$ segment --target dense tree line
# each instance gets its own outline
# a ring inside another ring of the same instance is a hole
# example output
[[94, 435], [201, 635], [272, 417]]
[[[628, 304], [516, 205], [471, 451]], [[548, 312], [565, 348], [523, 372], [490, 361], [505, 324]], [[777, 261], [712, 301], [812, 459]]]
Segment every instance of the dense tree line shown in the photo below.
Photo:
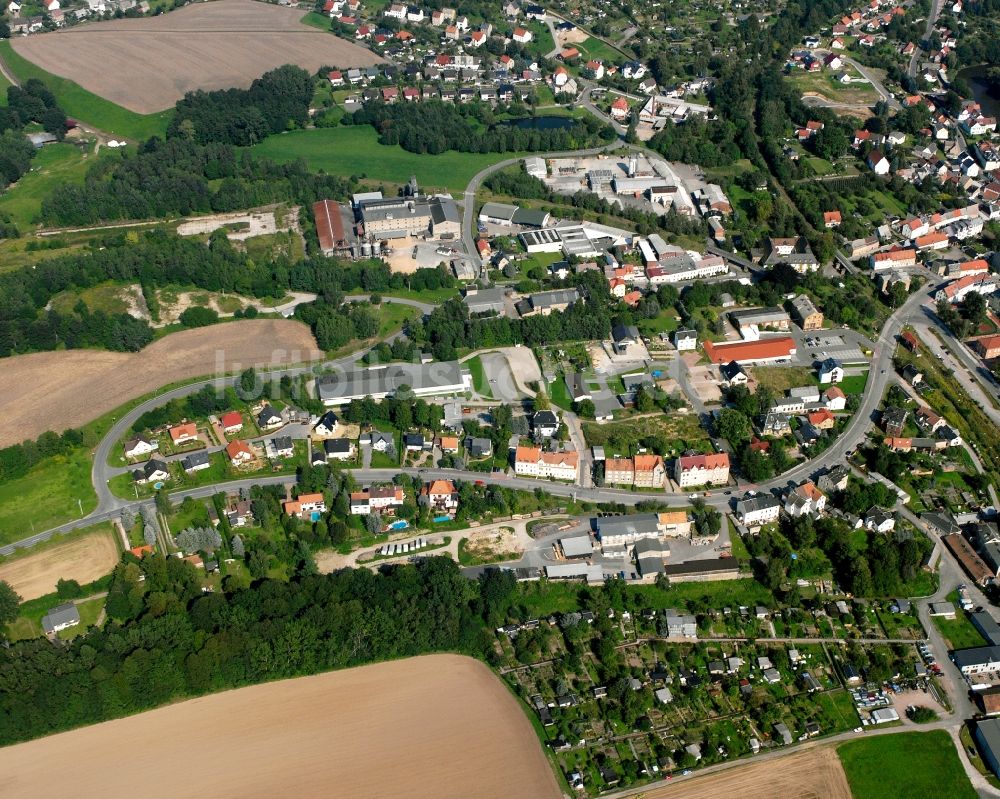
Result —
[[327, 576], [303, 575], [287, 583], [266, 579], [245, 588], [229, 585], [225, 591], [203, 595], [195, 568], [179, 559], [149, 556], [139, 563], [129, 556], [114, 571], [107, 599], [109, 622], [59, 649], [43, 638], [25, 641], [0, 650], [0, 743], [6, 744], [145, 710], [182, 698], [239, 686], [435, 651], [484, 652], [486, 639], [481, 617], [503, 611], [510, 602], [513, 584], [481, 591], [462, 576], [456, 563], [447, 558], [427, 558], [414, 565], [388, 567], [375, 574], [365, 570], [346, 570]]
[[297, 316], [312, 327], [322, 346], [333, 349], [355, 338], [371, 338], [377, 331], [377, 319], [368, 305], [342, 306], [343, 294], [354, 291], [390, 292], [394, 289], [418, 290], [455, 286], [455, 278], [442, 268], [421, 270], [413, 275], [392, 274], [387, 264], [380, 262], [345, 263], [320, 256], [293, 264], [283, 258], [261, 263], [233, 248], [223, 232], [212, 236], [208, 246], [195, 239], [182, 238], [160, 230], [138, 235], [132, 232], [105, 239], [103, 245], [90, 252], [74, 253], [41, 262], [34, 267], [0, 274], [0, 356], [35, 351], [94, 346], [123, 351], [136, 351], [152, 340], [152, 330], [145, 321], [123, 314], [116, 315], [89, 311], [85, 303], [78, 303], [71, 313], [61, 313], [47, 306], [53, 297], [63, 291], [84, 289], [109, 280], [140, 284], [145, 289], [170, 285], [192, 285], [202, 289], [257, 297], [280, 296], [289, 290], [317, 292], [321, 299], [314, 305], [298, 306]]
[[398, 144], [409, 152], [438, 154], [451, 150], [476, 153], [497, 152], [543, 152], [566, 151], [591, 146], [599, 141], [608, 142], [615, 139], [614, 130], [588, 114], [569, 127], [556, 129], [520, 128], [514, 125], [492, 124], [483, 129], [483, 124], [474, 122], [473, 113], [492, 114], [492, 110], [480, 108], [478, 104], [463, 106], [432, 100], [419, 103], [386, 104], [378, 101], [368, 103], [364, 108], [345, 118], [345, 123], [371, 125], [378, 131], [380, 143], [388, 145]]
[[291, 128], [305, 126], [314, 90], [314, 83], [311, 75], [301, 68], [291, 65], [284, 65], [253, 81], [249, 89], [230, 89], [207, 92], [201, 90], [187, 93], [176, 105], [175, 113], [168, 130], [168, 137], [189, 139], [202, 144], [213, 143], [225, 143], [238, 146], [249, 146], [262, 140], [269, 135]]
[[[39, 124], [59, 141], [64, 139], [67, 129], [67, 118], [51, 93], [38, 79], [30, 79], [21, 86], [9, 86], [7, 90], [7, 105], [0, 108], [0, 189], [4, 189], [28, 171], [36, 150], [25, 135], [25, 126], [33, 122]], [[16, 231], [4, 229], [3, 235], [9, 235]]]
[[35, 440], [27, 440], [22, 443], [0, 448], [0, 482], [24, 476], [30, 468], [45, 458], [67, 454], [77, 447], [85, 445], [91, 446], [96, 442], [82, 431], [77, 429], [67, 429], [61, 434], [50, 431], [44, 433]]
[[90, 168], [83, 184], [61, 184], [42, 203], [42, 218], [51, 225], [85, 225], [107, 220], [160, 218], [201, 213], [226, 212], [277, 202], [293, 202], [309, 204], [325, 197], [342, 196], [350, 192], [354, 182], [323, 174], [311, 174], [303, 162], [278, 165], [265, 159], [252, 158], [249, 153], [240, 153], [230, 144], [218, 143], [200, 144], [182, 139], [164, 140], [153, 138], [144, 143], [135, 155], [124, 155], [121, 160], [101, 160]]

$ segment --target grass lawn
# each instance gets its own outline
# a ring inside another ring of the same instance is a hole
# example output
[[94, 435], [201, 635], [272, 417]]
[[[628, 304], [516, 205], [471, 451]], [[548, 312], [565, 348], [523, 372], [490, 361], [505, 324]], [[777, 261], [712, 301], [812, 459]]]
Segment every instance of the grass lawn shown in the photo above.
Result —
[[661, 310], [660, 314], [651, 319], [643, 319], [639, 321], [637, 325], [641, 333], [651, 336], [664, 332], [671, 333], [678, 329], [680, 322], [676, 311], [672, 306]]
[[982, 636], [974, 626], [966, 613], [957, 607], [957, 592], [953, 592], [947, 599], [956, 604], [956, 618], [952, 620], [941, 617], [933, 617], [933, 621], [943, 636], [949, 643], [951, 649], [963, 649], [984, 646], [986, 643]]
[[758, 367], [752, 368], [752, 374], [760, 386], [764, 386], [771, 389], [775, 394], [782, 395], [790, 388], [817, 385], [817, 379], [813, 370], [808, 367], [790, 367]]
[[77, 608], [80, 615], [80, 624], [74, 627], [71, 627], [56, 633], [57, 637], [64, 640], [70, 639], [87, 632], [89, 628], [95, 626], [106, 601], [105, 597], [92, 598], [77, 603]]
[[144, 140], [153, 136], [164, 136], [173, 112], [171, 109], [148, 115], [137, 114], [88, 91], [72, 81], [49, 73], [16, 53], [8, 41], [1, 41], [0, 46], [0, 56], [12, 73], [22, 82], [35, 77], [44, 82], [68, 116], [79, 119], [107, 133], [134, 140]]
[[311, 169], [345, 177], [354, 175], [372, 180], [403, 184], [414, 174], [424, 190], [435, 189], [464, 190], [472, 176], [484, 168], [500, 161], [525, 155], [521, 153], [496, 153], [476, 154], [451, 151], [438, 155], [409, 153], [397, 145], [387, 146], [379, 143], [376, 131], [368, 125], [293, 131], [272, 136], [250, 149], [254, 154], [284, 163], [303, 158]]
[[611, 63], [623, 61], [625, 57], [606, 42], [600, 39], [591, 36], [581, 43], [570, 45], [577, 48], [580, 52], [582, 56], [586, 56], [585, 60], [595, 59], [604, 61], [606, 63]]
[[868, 377], [868, 371], [857, 375], [851, 375], [845, 376], [844, 380], [837, 384], [842, 391], [846, 394], [860, 394], [864, 392]]
[[405, 322], [419, 315], [419, 311], [411, 306], [394, 303], [383, 303], [376, 306], [379, 320], [379, 328], [378, 337], [383, 338], [402, 327]]
[[[583, 431], [589, 446], [607, 446], [609, 442], [628, 443], [635, 443], [648, 436], [661, 435], [676, 442], [676, 449], [690, 449], [710, 451], [708, 436], [700, 424], [697, 415], [663, 414], [665, 415], [642, 416], [637, 418], [607, 423], [583, 423]], [[625, 456], [626, 452], [616, 452]], [[614, 453], [608, 452], [609, 457]]]
[[303, 24], [329, 32], [331, 31], [331, 18], [317, 12], [309, 12], [299, 20]]
[[25, 476], [0, 483], [0, 545], [15, 541], [81, 516], [80, 507], [77, 500], [81, 500], [84, 515], [96, 507], [96, 500], [90, 479], [91, 463], [89, 450], [80, 446], [69, 454], [47, 458], [28, 471]]
[[[98, 160], [73, 144], [65, 142], [47, 145], [36, 154], [31, 164], [31, 170], [0, 197], [0, 210], [9, 214], [22, 231], [37, 223], [43, 200], [59, 185], [66, 183], [82, 183], [87, 169]], [[100, 157], [118, 157], [112, 151], [104, 150]]]
[[824, 176], [832, 173], [833, 169], [833, 165], [825, 159], [813, 156], [806, 159], [807, 162], [817, 176]]
[[476, 393], [485, 398], [492, 398], [492, 394], [490, 388], [480, 356], [476, 356], [465, 362], [471, 373], [474, 387]]
[[91, 312], [102, 311], [108, 314], [117, 314], [127, 312], [127, 305], [121, 296], [122, 284], [107, 282], [82, 290], [69, 290], [58, 293], [51, 301], [52, 309], [62, 313], [71, 313], [78, 301], [82, 300]]
[[8, 79], [4, 75], [0, 74], [0, 106], [7, 106], [7, 89], [12, 85]]
[[924, 733], [905, 733], [879, 736], [850, 742], [840, 746], [837, 751], [845, 770], [853, 795], [859, 799], [937, 799], [942, 796], [951, 799], [974, 799], [978, 795], [969, 782], [952, 741], [946, 732], [938, 730]]

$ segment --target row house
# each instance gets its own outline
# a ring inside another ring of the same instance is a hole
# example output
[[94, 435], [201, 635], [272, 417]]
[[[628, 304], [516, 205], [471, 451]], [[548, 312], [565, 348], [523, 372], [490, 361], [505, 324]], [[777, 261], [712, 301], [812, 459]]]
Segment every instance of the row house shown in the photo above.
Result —
[[695, 487], [708, 484], [713, 485], [723, 485], [729, 482], [730, 459], [728, 453], [714, 453], [705, 455], [691, 455], [678, 457], [675, 462], [674, 479], [681, 488]]
[[562, 452], [545, 452], [541, 448], [528, 446], [518, 446], [515, 452], [514, 466], [516, 475], [571, 481], [577, 481], [579, 463], [579, 455], [576, 451]]

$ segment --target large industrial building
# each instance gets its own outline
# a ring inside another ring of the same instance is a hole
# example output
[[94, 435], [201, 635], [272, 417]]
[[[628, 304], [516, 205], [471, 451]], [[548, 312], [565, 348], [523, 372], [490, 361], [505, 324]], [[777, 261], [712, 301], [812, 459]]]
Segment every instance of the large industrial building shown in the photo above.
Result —
[[421, 364], [394, 363], [383, 365], [377, 365], [321, 376], [316, 379], [317, 395], [327, 406], [336, 406], [369, 396], [377, 400], [393, 395], [403, 386], [408, 387], [416, 397], [443, 396], [467, 392], [472, 389], [471, 373], [456, 361]]

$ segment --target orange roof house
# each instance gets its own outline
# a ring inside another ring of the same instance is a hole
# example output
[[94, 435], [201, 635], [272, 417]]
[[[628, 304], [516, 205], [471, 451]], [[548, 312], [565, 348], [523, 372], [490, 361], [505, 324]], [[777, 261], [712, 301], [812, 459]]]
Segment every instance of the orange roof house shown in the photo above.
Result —
[[242, 428], [243, 424], [243, 418], [241, 412], [233, 411], [223, 414], [220, 421], [222, 426], [225, 431], [238, 430]]
[[173, 443], [178, 444], [193, 440], [197, 438], [197, 426], [193, 423], [185, 423], [187, 424], [178, 425], [169, 429], [169, 434]]
[[253, 452], [247, 443], [240, 440], [234, 440], [228, 444], [225, 451], [231, 462], [236, 463], [242, 463], [253, 459]]

